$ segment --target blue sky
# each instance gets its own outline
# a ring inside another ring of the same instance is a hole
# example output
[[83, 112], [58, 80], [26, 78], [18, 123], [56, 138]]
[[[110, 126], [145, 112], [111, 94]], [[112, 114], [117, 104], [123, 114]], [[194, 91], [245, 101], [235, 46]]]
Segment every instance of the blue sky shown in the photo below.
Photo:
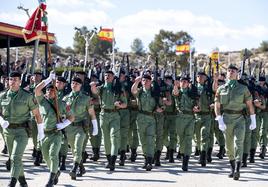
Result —
[[[182, 30], [189, 32], [195, 40], [193, 45], [198, 52], [210, 52], [214, 47], [219, 47], [221, 51], [234, 50], [239, 50], [243, 48], [249, 48], [258, 47], [262, 40], [268, 40], [268, 27], [267, 14], [268, 1], [264, 0], [223, 0], [225, 1], [205, 0], [200, 1], [194, 0], [164, 0], [160, 1], [154, 0], [134, 0], [130, 1], [116, 0], [47, 0], [48, 9], [49, 27], [50, 32], [54, 32], [58, 40], [58, 45], [65, 47], [73, 45], [74, 27], [80, 27], [84, 25], [90, 28], [102, 26], [115, 29], [116, 47], [123, 51], [129, 51], [131, 43], [134, 38], [140, 38], [143, 42], [147, 50], [149, 42], [153, 40], [154, 35], [158, 33], [160, 29], [170, 30], [175, 32]], [[21, 4], [30, 9], [31, 14], [38, 4], [38, 0], [13, 0], [1, 5], [0, 10], [0, 21], [24, 26], [27, 20], [27, 16], [22, 11], [17, 10], [17, 6]]]

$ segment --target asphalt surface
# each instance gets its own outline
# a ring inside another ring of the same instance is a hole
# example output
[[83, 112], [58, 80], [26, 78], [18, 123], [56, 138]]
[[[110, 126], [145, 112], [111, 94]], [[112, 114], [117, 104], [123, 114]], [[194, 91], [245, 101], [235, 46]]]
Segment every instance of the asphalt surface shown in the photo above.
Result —
[[[150, 186], [163, 187], [175, 186], [204, 187], [220, 187], [224, 186], [247, 187], [268, 187], [268, 165], [267, 158], [261, 160], [257, 155], [260, 153], [256, 152], [256, 162], [253, 164], [248, 163], [248, 168], [241, 168], [241, 176], [239, 181], [235, 181], [227, 176], [229, 172], [229, 165], [227, 157], [222, 160], [220, 160], [215, 156], [218, 150], [218, 146], [216, 144], [213, 151], [213, 159], [212, 163], [207, 164], [207, 167], [201, 167], [198, 163], [198, 157], [191, 155], [188, 172], [181, 171], [182, 160], [175, 159], [175, 163], [169, 163], [164, 158], [166, 149], [164, 149], [161, 157], [162, 167], [154, 167], [150, 173], [141, 168], [144, 160], [140, 148], [138, 152], [139, 154], [135, 163], [132, 163], [127, 159], [125, 166], [119, 166], [117, 158], [116, 168], [114, 172], [110, 172], [105, 168], [106, 158], [102, 148], [100, 161], [94, 162], [89, 160], [85, 163], [86, 173], [83, 177], [77, 177], [76, 181], [70, 179], [70, 177], [68, 173], [72, 166], [72, 157], [69, 151], [67, 162], [67, 171], [62, 171], [59, 182], [56, 186], [75, 187], [100, 187], [104, 186], [107, 187], [111, 186], [118, 187], [146, 187]], [[49, 177], [49, 172], [44, 162], [39, 166], [34, 166], [33, 164], [34, 158], [32, 158], [32, 141], [30, 138], [23, 159], [24, 169], [27, 182], [29, 187], [44, 187]], [[7, 155], [0, 153], [0, 187], [5, 187], [9, 184], [10, 174], [5, 167], [5, 162], [8, 158]], [[3, 147], [3, 140], [0, 136], [0, 151]], [[88, 144], [87, 148], [87, 152], [91, 154], [91, 148]]]

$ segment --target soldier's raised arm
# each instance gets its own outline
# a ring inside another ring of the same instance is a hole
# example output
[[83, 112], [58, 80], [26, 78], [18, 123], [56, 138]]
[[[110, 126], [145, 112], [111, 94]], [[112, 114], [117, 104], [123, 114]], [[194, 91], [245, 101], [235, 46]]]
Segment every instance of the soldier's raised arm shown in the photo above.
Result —
[[142, 79], [142, 77], [140, 76], [136, 78], [134, 83], [131, 88], [131, 91], [134, 96], [136, 96], [138, 92], [138, 86]]

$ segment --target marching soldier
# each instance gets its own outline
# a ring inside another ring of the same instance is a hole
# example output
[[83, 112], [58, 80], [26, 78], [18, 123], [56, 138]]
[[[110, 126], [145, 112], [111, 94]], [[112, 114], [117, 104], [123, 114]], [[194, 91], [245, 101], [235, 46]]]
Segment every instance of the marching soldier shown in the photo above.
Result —
[[[154, 112], [163, 112], [163, 110], [157, 106], [157, 102], [155, 98], [155, 94], [152, 87], [152, 79], [150, 75], [146, 74], [137, 78], [136, 77], [135, 82], [132, 86], [131, 90], [132, 94], [136, 97], [138, 104], [139, 112], [137, 117], [137, 121], [138, 131], [140, 139], [142, 146], [142, 150], [145, 157], [145, 163], [143, 167], [145, 169], [150, 172], [152, 168], [152, 162], [154, 154], [155, 146], [155, 139], [156, 121], [154, 116]], [[139, 86], [140, 82], [142, 82], [142, 88], [138, 89], [138, 84]]]
[[[56, 89], [53, 85], [49, 84], [55, 78], [55, 74], [51, 73], [49, 77], [37, 85], [35, 89], [35, 95], [39, 105], [39, 109], [44, 123], [44, 137], [40, 137], [42, 146], [42, 153], [45, 160], [50, 171], [50, 176], [48, 181], [45, 187], [52, 187], [58, 183], [58, 179], [60, 172], [58, 169], [59, 161], [58, 157], [61, 146], [62, 138], [62, 134], [60, 130], [64, 129], [66, 127], [71, 124], [74, 120], [74, 116], [70, 112], [66, 110], [66, 104], [62, 102], [62, 100], [55, 101], [56, 97]], [[44, 95], [42, 91], [46, 86], [46, 94]], [[62, 117], [66, 119], [58, 119]]]
[[[89, 117], [91, 118], [91, 122], [93, 126], [93, 130], [92, 135], [98, 135], [98, 129], [97, 122], [94, 109], [90, 102], [90, 97], [82, 93], [81, 89], [82, 85], [82, 80], [77, 77], [73, 77], [71, 84], [72, 92], [64, 97], [63, 100], [67, 103], [67, 107], [70, 107], [74, 114], [75, 118], [74, 122], [69, 126], [65, 129], [69, 145], [70, 145], [74, 157], [73, 160], [73, 167], [69, 174], [72, 180], [76, 180], [76, 176], [82, 176], [86, 172], [82, 160], [82, 152], [84, 140], [86, 135], [89, 131]], [[79, 166], [79, 174], [76, 173], [78, 168]]]
[[110, 171], [114, 171], [120, 143], [120, 116], [117, 109], [126, 108], [127, 104], [126, 98], [123, 93], [120, 87], [114, 85], [114, 73], [109, 70], [105, 72], [105, 81], [104, 85], [96, 87], [96, 82], [93, 82], [90, 84], [92, 93], [99, 96], [101, 109], [100, 116], [100, 124], [102, 131], [104, 142], [105, 153], [107, 158], [108, 163], [105, 167], [110, 169]]
[[9, 156], [11, 161], [11, 180], [8, 186], [11, 187], [15, 187], [17, 180], [19, 180], [21, 186], [27, 187], [27, 184], [24, 174], [22, 161], [22, 157], [28, 142], [29, 126], [28, 122], [30, 119], [30, 111], [34, 114], [36, 121], [38, 125], [38, 128], [42, 126], [42, 122], [37, 103], [32, 94], [20, 88], [21, 82], [21, 74], [17, 72], [12, 72], [9, 76], [9, 89], [5, 91], [0, 94], [0, 102], [1, 110], [0, 123], [4, 131], [4, 136], [7, 144]]
[[[237, 81], [238, 71], [237, 67], [233, 65], [229, 65], [227, 72], [227, 83], [219, 87], [216, 93], [215, 100], [215, 109], [216, 119], [219, 124], [219, 129], [225, 133], [227, 153], [231, 167], [231, 173], [228, 175], [235, 180], [239, 180], [241, 163], [243, 152], [243, 147], [245, 135], [246, 122], [242, 111], [247, 107], [249, 111], [251, 122], [249, 127], [251, 131], [256, 128], [256, 117], [254, 112], [254, 108], [252, 102], [252, 97], [247, 87], [241, 84]], [[235, 143], [236, 149], [234, 149], [234, 139], [236, 139]]]
[[194, 117], [193, 112], [200, 112], [200, 111], [197, 105], [197, 95], [190, 87], [190, 85], [189, 78], [185, 77], [182, 77], [179, 82], [176, 79], [173, 90], [173, 94], [175, 98], [176, 108], [177, 109], [179, 113], [176, 119], [176, 125], [177, 133], [179, 137], [180, 145], [180, 151], [183, 156], [183, 160], [182, 169], [184, 171], [188, 171], [188, 166], [189, 160], [192, 150], [192, 140], [194, 133], [194, 122], [195, 118]]

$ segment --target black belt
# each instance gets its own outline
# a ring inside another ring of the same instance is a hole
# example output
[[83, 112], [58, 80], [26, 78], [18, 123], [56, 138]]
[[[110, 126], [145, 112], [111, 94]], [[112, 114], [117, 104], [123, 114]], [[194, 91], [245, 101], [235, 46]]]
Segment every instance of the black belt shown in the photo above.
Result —
[[178, 112], [181, 114], [184, 114], [193, 115], [193, 112], [191, 111], [187, 111], [183, 110]]
[[153, 116], [154, 114], [155, 113], [151, 112], [139, 110], [139, 113], [146, 115]]
[[212, 113], [209, 111], [205, 112], [201, 111], [202, 112], [198, 112], [195, 114], [202, 115], [210, 115]]
[[19, 124], [10, 123], [8, 127], [10, 129], [24, 128], [27, 128], [27, 123], [23, 123]]
[[243, 114], [243, 110], [239, 111], [231, 110], [223, 110], [223, 113], [228, 114]]
[[48, 130], [44, 129], [44, 134], [47, 135], [58, 133], [61, 132], [57, 129], [56, 128]]
[[165, 115], [177, 115], [179, 113], [175, 112], [164, 112]]
[[70, 124], [73, 126], [83, 126], [84, 125], [83, 121], [79, 121], [81, 122], [74, 122]]
[[108, 113], [118, 112], [118, 110], [116, 109], [101, 109], [101, 111]]

